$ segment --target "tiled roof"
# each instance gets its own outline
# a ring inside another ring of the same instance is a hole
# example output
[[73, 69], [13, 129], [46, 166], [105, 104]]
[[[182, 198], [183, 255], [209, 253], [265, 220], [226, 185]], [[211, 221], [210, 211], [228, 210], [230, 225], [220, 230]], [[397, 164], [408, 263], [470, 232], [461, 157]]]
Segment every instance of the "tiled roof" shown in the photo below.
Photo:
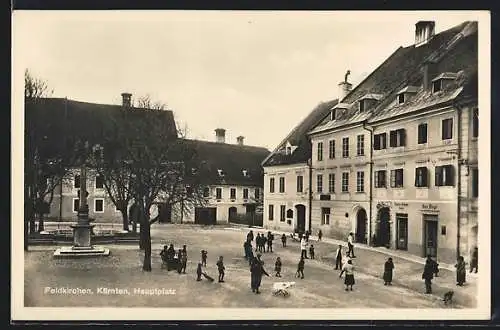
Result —
[[[261, 147], [233, 144], [222, 143], [207, 141], [186, 139], [185, 141], [196, 149], [198, 158], [203, 162], [205, 168], [208, 172], [206, 179], [208, 184], [244, 185], [253, 186], [263, 186], [263, 171], [261, 163], [271, 152], [265, 148]], [[222, 170], [223, 177], [219, 175], [219, 170]]]
[[[103, 138], [114, 119], [121, 115], [123, 111], [127, 111], [127, 115], [134, 120], [140, 120], [146, 112], [150, 116], [156, 116], [162, 122], [167, 133], [166, 137], [177, 138], [177, 131], [175, 122], [173, 112], [169, 110], [156, 110], [132, 108], [125, 109], [120, 105], [99, 104], [76, 101], [63, 98], [39, 98], [32, 100], [27, 100], [25, 106], [25, 118], [27, 122], [26, 129], [34, 125], [45, 130], [45, 134], [52, 134], [57, 138], [63, 138], [65, 133], [81, 137], [90, 141], [94, 140], [96, 142]], [[67, 131], [69, 126], [72, 131]]]
[[[262, 166], [272, 166], [302, 163], [306, 162], [311, 156], [311, 146], [307, 136], [307, 132], [325, 117], [329, 114], [331, 108], [337, 104], [339, 100], [330, 100], [332, 101], [323, 102], [316, 106], [289, 134], [267, 158], [263, 162]], [[297, 148], [291, 154], [287, 155], [285, 148], [288, 141]]]
[[[364, 80], [351, 91], [341, 102], [350, 104], [349, 110], [333, 121], [325, 120], [312, 130], [310, 133], [317, 133], [322, 131], [358, 123], [368, 119], [372, 111], [367, 111], [359, 113], [358, 101], [367, 94], [379, 94], [384, 95], [380, 103], [386, 103], [387, 96], [391, 94], [396, 93], [408, 85], [419, 86], [422, 84], [421, 66], [427, 59], [438, 57], [448, 45], [461, 32], [467, 30], [467, 33], [475, 33], [469, 30], [469, 22], [465, 22], [461, 24], [435, 35], [425, 44], [416, 47], [413, 45], [406, 47], [400, 47]], [[374, 110], [381, 107], [377, 104]], [[463, 40], [459, 40], [459, 44], [463, 44]]]

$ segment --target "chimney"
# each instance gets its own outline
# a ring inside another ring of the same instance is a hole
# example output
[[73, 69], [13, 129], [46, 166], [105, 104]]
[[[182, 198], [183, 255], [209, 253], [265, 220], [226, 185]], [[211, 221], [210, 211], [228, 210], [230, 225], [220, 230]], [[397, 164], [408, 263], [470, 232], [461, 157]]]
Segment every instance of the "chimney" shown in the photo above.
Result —
[[347, 70], [346, 75], [345, 73], [344, 81], [341, 82], [337, 85], [339, 86], [338, 101], [341, 102], [347, 95], [351, 90], [352, 88], [352, 84], [347, 81], [347, 79], [350, 74], [350, 70]]
[[434, 36], [435, 32], [435, 22], [433, 21], [418, 21], [415, 25], [415, 46], [417, 47], [421, 45], [425, 44]]
[[237, 140], [238, 145], [244, 145], [244, 138], [243, 136], [239, 136], [238, 135]]
[[216, 142], [219, 143], [225, 143], [225, 132], [226, 130], [221, 128], [217, 128], [216, 130], [215, 128], [216, 136]]
[[123, 93], [121, 94], [122, 98], [122, 106], [125, 108], [130, 108], [131, 106], [131, 98], [132, 94], [128, 93]]
[[432, 79], [434, 79], [436, 75], [436, 65], [434, 62], [430, 61], [426, 61], [424, 64], [423, 71], [423, 79], [422, 77], [423, 90], [426, 91], [430, 89], [432, 84]]

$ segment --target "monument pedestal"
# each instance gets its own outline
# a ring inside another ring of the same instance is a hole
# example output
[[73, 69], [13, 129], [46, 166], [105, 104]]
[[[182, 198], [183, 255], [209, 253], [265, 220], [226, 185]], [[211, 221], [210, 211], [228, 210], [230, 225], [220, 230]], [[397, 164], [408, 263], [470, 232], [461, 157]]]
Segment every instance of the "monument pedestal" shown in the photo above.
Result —
[[94, 257], [109, 256], [110, 254], [109, 249], [97, 246], [91, 246], [91, 232], [94, 225], [77, 223], [77, 224], [71, 226], [73, 229], [74, 243], [72, 247], [62, 247], [58, 249], [54, 253], [54, 258], [73, 258]]

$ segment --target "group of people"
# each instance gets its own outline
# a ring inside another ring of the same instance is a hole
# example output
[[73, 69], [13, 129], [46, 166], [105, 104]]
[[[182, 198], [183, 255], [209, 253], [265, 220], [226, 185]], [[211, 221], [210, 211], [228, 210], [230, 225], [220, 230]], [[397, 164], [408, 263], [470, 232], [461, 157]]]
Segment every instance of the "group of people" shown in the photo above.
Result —
[[167, 271], [173, 270], [177, 270], [179, 274], [183, 273], [184, 274], [186, 273], [187, 259], [188, 261], [187, 252], [187, 246], [183, 244], [183, 248], [176, 251], [173, 244], [170, 244], [170, 246], [164, 245], [163, 249], [160, 253], [162, 260], [163, 264], [167, 266]]

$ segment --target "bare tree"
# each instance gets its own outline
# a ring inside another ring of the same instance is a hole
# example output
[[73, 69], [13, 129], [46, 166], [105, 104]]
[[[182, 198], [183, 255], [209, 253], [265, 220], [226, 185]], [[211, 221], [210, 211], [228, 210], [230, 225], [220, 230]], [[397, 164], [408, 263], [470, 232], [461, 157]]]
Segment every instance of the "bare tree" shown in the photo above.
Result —
[[164, 103], [160, 101], [153, 101], [148, 93], [146, 95], [138, 97], [137, 101], [135, 102], [135, 106], [138, 108], [154, 110], [166, 110], [168, 106]]
[[25, 80], [25, 98], [33, 99], [47, 97], [53, 95], [53, 90], [50, 89], [46, 81], [42, 79], [33, 76], [28, 69], [26, 69], [24, 78]]

